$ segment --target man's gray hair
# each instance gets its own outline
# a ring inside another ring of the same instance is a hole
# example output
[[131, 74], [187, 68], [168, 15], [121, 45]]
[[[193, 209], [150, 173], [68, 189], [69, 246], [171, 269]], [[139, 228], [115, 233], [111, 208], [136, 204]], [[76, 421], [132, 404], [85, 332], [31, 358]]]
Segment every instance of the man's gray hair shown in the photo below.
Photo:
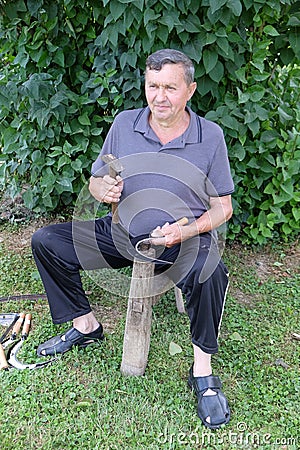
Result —
[[195, 70], [192, 61], [183, 53], [177, 50], [171, 49], [162, 49], [155, 52], [148, 57], [146, 61], [146, 70], [155, 70], [160, 71], [165, 64], [179, 64], [183, 66], [184, 72], [185, 80], [188, 86], [194, 81], [194, 74]]

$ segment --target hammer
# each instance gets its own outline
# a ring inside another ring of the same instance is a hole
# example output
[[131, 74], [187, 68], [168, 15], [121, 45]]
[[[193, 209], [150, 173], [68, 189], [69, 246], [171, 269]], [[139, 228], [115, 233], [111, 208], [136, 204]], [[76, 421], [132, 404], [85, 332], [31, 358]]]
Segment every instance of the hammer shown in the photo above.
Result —
[[[111, 154], [106, 154], [108, 155], [103, 155], [101, 159], [103, 160], [105, 164], [108, 164], [109, 168], [109, 176], [115, 179], [117, 175], [120, 175], [121, 171], [124, 169], [122, 165], [118, 159], [113, 155]], [[113, 223], [119, 223], [118, 210], [117, 211], [118, 204], [116, 203], [112, 203], [112, 219]]]

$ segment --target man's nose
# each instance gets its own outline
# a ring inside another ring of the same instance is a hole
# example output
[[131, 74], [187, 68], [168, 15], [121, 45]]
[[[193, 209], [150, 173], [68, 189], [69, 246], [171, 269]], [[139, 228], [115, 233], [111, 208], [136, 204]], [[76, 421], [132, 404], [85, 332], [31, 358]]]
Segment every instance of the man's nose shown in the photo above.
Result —
[[161, 86], [161, 87], [158, 88], [157, 95], [157, 99], [161, 101], [164, 100], [165, 100], [166, 96], [166, 92], [165, 88]]

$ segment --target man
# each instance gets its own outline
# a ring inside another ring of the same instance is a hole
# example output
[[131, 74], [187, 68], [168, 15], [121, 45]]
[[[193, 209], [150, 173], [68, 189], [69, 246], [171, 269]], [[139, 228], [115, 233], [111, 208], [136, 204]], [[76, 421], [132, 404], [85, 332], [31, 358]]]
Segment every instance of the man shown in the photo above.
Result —
[[[229, 421], [230, 411], [218, 377], [212, 375], [211, 356], [218, 351], [217, 338], [221, 320], [228, 283], [228, 272], [219, 255], [215, 230], [232, 216], [231, 194], [234, 188], [230, 172], [225, 141], [219, 126], [196, 115], [187, 105], [196, 90], [193, 64], [184, 54], [175, 50], [165, 49], [156, 52], [147, 58], [145, 76], [145, 90], [148, 106], [142, 109], [121, 112], [116, 118], [105, 140], [101, 154], [93, 165], [89, 188], [92, 195], [99, 202], [118, 203], [119, 224], [114, 224], [111, 215], [93, 221], [74, 224], [59, 224], [50, 226], [36, 232], [32, 239], [33, 254], [47, 293], [53, 322], [60, 323], [73, 320], [73, 327], [63, 335], [54, 337], [38, 347], [38, 354], [43, 356], [66, 352], [76, 345], [81, 347], [103, 339], [103, 330], [93, 313], [82, 287], [79, 270], [106, 267], [118, 268], [131, 265], [136, 243], [155, 229], [163, 236], [165, 248], [159, 259], [166, 262], [156, 263], [182, 290], [185, 296], [194, 353], [194, 362], [189, 373], [188, 383], [198, 397], [198, 414], [204, 425], [210, 428], [218, 428]], [[121, 160], [124, 171], [115, 179], [110, 176], [101, 156], [112, 153]], [[185, 215], [190, 222], [182, 227], [175, 222]]]

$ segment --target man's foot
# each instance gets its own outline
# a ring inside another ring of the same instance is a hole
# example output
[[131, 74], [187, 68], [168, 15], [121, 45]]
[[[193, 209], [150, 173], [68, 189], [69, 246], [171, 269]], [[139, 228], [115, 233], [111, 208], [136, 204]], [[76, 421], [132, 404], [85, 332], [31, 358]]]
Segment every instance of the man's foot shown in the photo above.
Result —
[[70, 350], [74, 345], [78, 346], [82, 348], [96, 342], [102, 341], [104, 338], [102, 325], [100, 324], [98, 328], [94, 331], [88, 334], [84, 334], [80, 332], [76, 329], [72, 328], [63, 334], [53, 337], [42, 344], [39, 345], [37, 351], [38, 356], [47, 356], [51, 355], [62, 354]]
[[190, 387], [196, 394], [198, 401], [198, 415], [204, 425], [209, 428], [216, 429], [228, 423], [230, 419], [230, 411], [227, 400], [221, 389], [222, 385], [219, 377], [213, 375], [202, 377], [194, 377], [193, 372], [193, 365], [189, 371], [188, 383]]

